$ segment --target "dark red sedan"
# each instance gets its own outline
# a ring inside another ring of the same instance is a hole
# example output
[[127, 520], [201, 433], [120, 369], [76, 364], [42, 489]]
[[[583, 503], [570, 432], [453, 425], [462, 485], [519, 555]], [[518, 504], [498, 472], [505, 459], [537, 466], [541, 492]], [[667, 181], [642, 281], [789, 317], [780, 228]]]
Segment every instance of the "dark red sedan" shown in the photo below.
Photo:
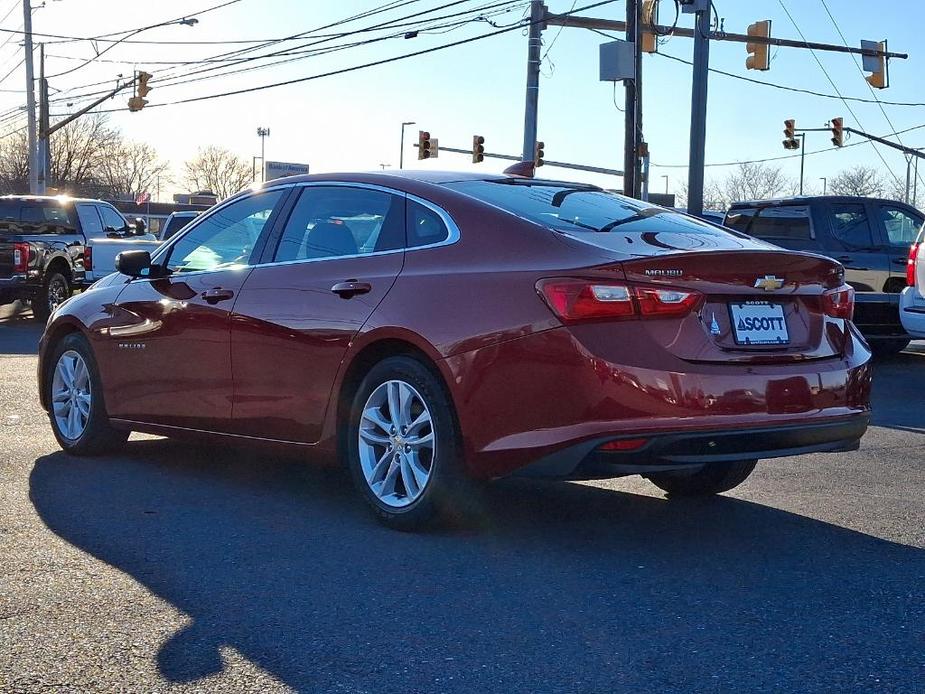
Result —
[[516, 474], [572, 479], [643, 475], [671, 495], [714, 494], [738, 486], [762, 458], [857, 448], [869, 420], [870, 350], [851, 322], [854, 295], [837, 263], [819, 256], [783, 250], [708, 223], [582, 184], [514, 177], [419, 172], [291, 177], [234, 196], [197, 219], [154, 253], [122, 253], [115, 273], [55, 311], [42, 338], [39, 368], [40, 394], [61, 447], [75, 454], [97, 454], [125, 441], [130, 431], [284, 446], [349, 466], [364, 497], [384, 521], [406, 528], [466, 507], [472, 481]]

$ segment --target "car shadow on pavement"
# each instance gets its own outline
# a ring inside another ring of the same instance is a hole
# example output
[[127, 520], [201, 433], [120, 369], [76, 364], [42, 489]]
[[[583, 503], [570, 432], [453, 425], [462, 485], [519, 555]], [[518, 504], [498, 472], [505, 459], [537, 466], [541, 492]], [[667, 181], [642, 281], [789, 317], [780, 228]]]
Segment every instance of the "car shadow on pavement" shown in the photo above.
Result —
[[345, 475], [250, 451], [192, 447], [166, 440], [133, 441], [120, 458], [77, 459], [58, 452], [37, 459], [30, 480], [31, 499], [46, 525], [64, 540], [124, 572], [189, 616], [190, 624], [163, 643], [156, 657], [161, 675], [170, 682], [191, 682], [224, 669], [219, 648], [229, 646], [298, 691], [610, 691], [621, 689], [849, 690], [859, 688], [910, 689], [922, 672], [925, 552], [771, 507], [727, 497], [684, 503], [579, 484], [506, 481], [485, 490], [479, 522], [468, 528], [421, 534], [398, 533], [379, 526], [363, 506]]
[[921, 380], [914, 375], [925, 372], [925, 342], [914, 342], [910, 348], [894, 356], [878, 358], [874, 362], [874, 372], [872, 394], [872, 424], [907, 431], [925, 434], [925, 412], [921, 405], [923, 398]]

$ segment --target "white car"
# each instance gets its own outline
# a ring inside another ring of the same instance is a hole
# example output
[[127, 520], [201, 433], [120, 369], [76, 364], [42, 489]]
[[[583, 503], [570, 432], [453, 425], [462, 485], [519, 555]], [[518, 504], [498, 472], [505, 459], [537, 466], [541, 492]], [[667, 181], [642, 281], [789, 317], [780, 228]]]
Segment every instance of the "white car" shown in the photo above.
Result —
[[900, 298], [900, 315], [903, 326], [908, 333], [915, 338], [925, 339], [925, 228], [924, 226], [910, 250], [907, 268], [907, 286], [903, 291]]

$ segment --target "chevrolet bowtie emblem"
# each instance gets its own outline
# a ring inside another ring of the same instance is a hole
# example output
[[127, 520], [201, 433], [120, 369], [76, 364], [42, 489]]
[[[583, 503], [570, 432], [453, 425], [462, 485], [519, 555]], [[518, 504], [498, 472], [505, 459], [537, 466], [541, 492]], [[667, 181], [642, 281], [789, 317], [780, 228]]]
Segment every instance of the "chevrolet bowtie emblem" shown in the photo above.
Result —
[[784, 280], [772, 275], [765, 275], [765, 276], [756, 280], [753, 287], [762, 289], [766, 291], [773, 291], [779, 289], [784, 286]]

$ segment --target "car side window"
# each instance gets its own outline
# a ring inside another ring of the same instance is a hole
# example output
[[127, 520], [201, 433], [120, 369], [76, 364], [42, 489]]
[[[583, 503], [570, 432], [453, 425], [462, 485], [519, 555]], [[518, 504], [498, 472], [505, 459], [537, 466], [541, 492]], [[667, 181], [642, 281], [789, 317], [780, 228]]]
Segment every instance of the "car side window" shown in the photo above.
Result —
[[112, 228], [113, 230], [120, 231], [124, 230], [127, 224], [122, 215], [113, 208], [105, 205], [97, 205], [104, 229]]
[[887, 233], [890, 245], [907, 247], [914, 243], [922, 224], [921, 218], [916, 217], [905, 210], [895, 206], [887, 205], [880, 205], [880, 215]]
[[407, 210], [407, 244], [409, 248], [429, 245], [442, 242], [449, 238], [449, 231], [441, 216], [433, 210], [412, 200], [409, 200]]
[[229, 204], [208, 215], [172, 246], [166, 265], [171, 272], [178, 273], [197, 271], [215, 271], [249, 264], [258, 240], [274, 210], [286, 191], [276, 190], [255, 194]]
[[77, 204], [76, 209], [79, 220], [85, 236], [96, 238], [104, 236], [103, 226], [95, 205], [89, 204]]
[[336, 186], [311, 186], [303, 188], [287, 222], [274, 254], [274, 262], [281, 262], [364, 255], [401, 248], [404, 240], [404, 207], [402, 198], [386, 192], [358, 187]]
[[874, 246], [871, 228], [864, 204], [842, 203], [833, 203], [832, 208], [832, 225], [834, 237], [843, 245], [846, 250], [869, 250]]

